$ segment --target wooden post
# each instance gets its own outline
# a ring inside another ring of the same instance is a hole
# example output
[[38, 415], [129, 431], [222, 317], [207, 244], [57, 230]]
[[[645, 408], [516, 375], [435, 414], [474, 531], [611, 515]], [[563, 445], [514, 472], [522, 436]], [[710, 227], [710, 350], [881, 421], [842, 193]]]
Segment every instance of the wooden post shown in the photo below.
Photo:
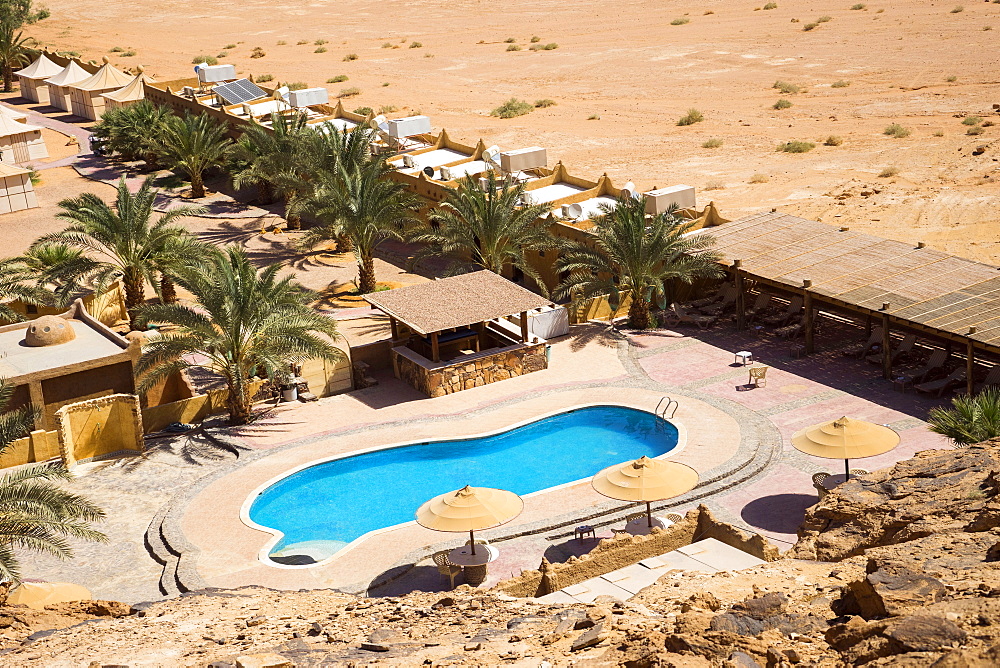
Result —
[[438, 336], [438, 332], [431, 333], [432, 361], [436, 362], [440, 362], [440, 357]]
[[397, 321], [393, 316], [389, 316], [390, 327], [391, 331], [391, 337], [394, 344], [398, 339], [398, 332]]
[[741, 263], [740, 259], [733, 260], [734, 282], [737, 293], [736, 300], [736, 323], [738, 331], [742, 331], [746, 327], [745, 301], [745, 297], [742, 272], [740, 271]]
[[528, 339], [528, 327], [527, 312], [525, 311], [520, 313], [520, 326], [522, 343], [527, 343]]
[[804, 306], [804, 320], [805, 350], [806, 354], [812, 354], [814, 351], [814, 328], [813, 305], [813, 298], [809, 289], [812, 284], [810, 279], [803, 279], [804, 298], [803, 302]]
[[889, 303], [883, 303], [881, 311], [883, 332], [882, 338], [883, 358], [883, 377], [890, 380], [892, 371], [891, 346], [891, 342], [889, 320]]
[[970, 398], [973, 394], [974, 390], [974, 342], [972, 337], [977, 331], [977, 327], [971, 326], [968, 333], [966, 357], [967, 357], [966, 365], [967, 387], [967, 393]]

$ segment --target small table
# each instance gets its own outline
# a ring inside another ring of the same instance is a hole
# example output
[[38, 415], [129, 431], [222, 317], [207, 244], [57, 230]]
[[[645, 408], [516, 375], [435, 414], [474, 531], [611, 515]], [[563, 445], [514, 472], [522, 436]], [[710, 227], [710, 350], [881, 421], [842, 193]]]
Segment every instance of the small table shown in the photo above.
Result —
[[476, 544], [476, 553], [473, 555], [471, 551], [471, 546], [466, 545], [455, 549], [448, 553], [448, 558], [449, 562], [455, 565], [463, 567], [476, 566], [482, 566], [497, 559], [499, 555], [499, 551], [491, 546]]
[[753, 353], [750, 351], [741, 351], [735, 353], [735, 363], [741, 363], [745, 367], [748, 363], [753, 364], [754, 360]]
[[898, 376], [893, 378], [894, 389], [895, 389], [905, 394], [907, 388], [913, 387], [914, 379], [912, 376]]
[[594, 527], [590, 525], [582, 525], [575, 528], [574, 533], [576, 540], [581, 541], [588, 536], [594, 540], [596, 540], [596, 533]]
[[631, 521], [625, 526], [625, 531], [633, 535], [648, 535], [654, 527], [664, 529], [674, 523], [659, 517], [653, 516], [652, 521], [652, 527], [649, 526], [648, 517], [644, 516]]

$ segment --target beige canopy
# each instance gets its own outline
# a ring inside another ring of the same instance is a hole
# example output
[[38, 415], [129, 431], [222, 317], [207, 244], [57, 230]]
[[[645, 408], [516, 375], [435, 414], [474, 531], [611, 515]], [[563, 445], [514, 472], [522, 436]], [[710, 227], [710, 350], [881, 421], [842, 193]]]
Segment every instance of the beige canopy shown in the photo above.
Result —
[[804, 453], [825, 458], [845, 460], [845, 475], [849, 475], [849, 459], [871, 457], [891, 451], [900, 443], [900, 437], [898, 433], [886, 426], [846, 417], [808, 427], [793, 434], [791, 441], [793, 447]]
[[105, 56], [103, 65], [98, 71], [89, 77], [69, 85], [74, 89], [88, 91], [102, 91], [116, 89], [128, 85], [131, 81], [131, 77], [117, 69], [111, 65], [109, 59]]
[[7, 600], [7, 604], [20, 604], [36, 610], [43, 610], [46, 605], [67, 602], [92, 600], [92, 595], [89, 590], [79, 585], [69, 583], [33, 582], [22, 582], [17, 588], [12, 591]]
[[24, 113], [3, 105], [0, 105], [0, 117], [4, 117], [18, 122], [25, 123], [27, 119], [27, 114]]
[[415, 513], [417, 523], [427, 528], [440, 531], [459, 532], [469, 531], [475, 553], [474, 531], [499, 526], [517, 517], [523, 509], [523, 500], [513, 492], [498, 489], [466, 486], [461, 489], [438, 496], [423, 504]]
[[40, 132], [40, 127], [19, 122], [4, 114], [0, 114], [0, 137], [5, 137], [29, 133]]
[[676, 497], [689, 491], [698, 485], [699, 475], [693, 468], [676, 462], [654, 459], [644, 456], [637, 460], [611, 466], [596, 474], [592, 481], [592, 486], [598, 493], [618, 500], [646, 502], [647, 520], [652, 527], [651, 502]]
[[139, 101], [144, 99], [144, 83], [153, 80], [144, 74], [142, 67], [138, 68], [139, 73], [133, 78], [131, 82], [122, 88], [109, 93], [101, 94], [107, 100], [122, 104]]
[[45, 54], [40, 54], [36, 60], [26, 67], [13, 73], [19, 77], [34, 79], [46, 79], [60, 73], [64, 68], [50, 60]]
[[55, 86], [66, 86], [71, 85], [91, 77], [91, 74], [84, 69], [74, 60], [70, 60], [66, 67], [62, 69], [62, 71], [46, 80], [47, 84]]

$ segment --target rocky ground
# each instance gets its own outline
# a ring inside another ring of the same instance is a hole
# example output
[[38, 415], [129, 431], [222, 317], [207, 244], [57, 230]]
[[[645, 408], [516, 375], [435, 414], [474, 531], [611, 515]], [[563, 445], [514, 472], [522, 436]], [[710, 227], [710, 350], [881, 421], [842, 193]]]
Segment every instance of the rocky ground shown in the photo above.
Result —
[[[810, 510], [790, 557], [742, 572], [705, 575], [671, 572], [628, 603], [603, 597], [590, 606], [551, 605], [462, 588], [448, 595], [416, 593], [404, 597], [365, 599], [331, 591], [276, 592], [260, 588], [205, 591], [132, 609], [111, 603], [63, 604], [39, 613], [8, 605], [0, 609], [4, 651], [1, 666], [284, 666], [383, 665], [642, 666], [931, 666], [956, 668], [1000, 665], [1000, 442], [954, 451], [930, 451], [845, 485]], [[42, 628], [67, 627], [53, 632], [38, 632]], [[69, 626], [89, 616], [93, 621]]]

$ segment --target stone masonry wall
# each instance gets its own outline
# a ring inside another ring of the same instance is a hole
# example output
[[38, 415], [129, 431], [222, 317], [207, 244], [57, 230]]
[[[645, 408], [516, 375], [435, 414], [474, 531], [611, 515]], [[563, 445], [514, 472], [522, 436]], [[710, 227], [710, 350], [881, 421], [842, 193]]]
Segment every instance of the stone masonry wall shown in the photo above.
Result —
[[393, 352], [397, 376], [415, 388], [431, 397], [437, 397], [546, 369], [547, 365], [545, 354], [545, 344], [537, 344], [500, 352], [473, 359], [466, 362], [429, 370], [417, 364], [399, 353]]

